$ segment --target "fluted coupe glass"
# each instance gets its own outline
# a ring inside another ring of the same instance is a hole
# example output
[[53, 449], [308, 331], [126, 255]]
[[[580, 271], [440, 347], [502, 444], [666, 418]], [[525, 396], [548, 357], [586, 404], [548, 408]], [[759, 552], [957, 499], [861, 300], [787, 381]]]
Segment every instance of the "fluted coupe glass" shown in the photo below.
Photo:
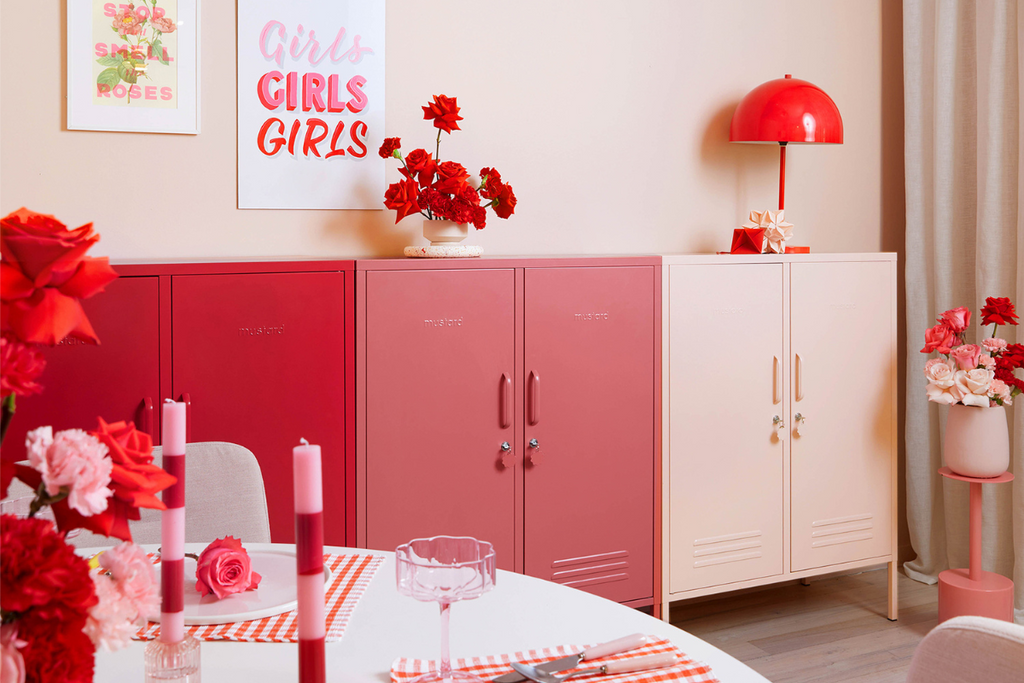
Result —
[[396, 579], [398, 592], [424, 602], [439, 602], [441, 617], [441, 657], [438, 670], [419, 676], [411, 683], [430, 683], [436, 681], [482, 682], [479, 677], [464, 671], [451, 671], [449, 651], [449, 612], [452, 602], [477, 598], [495, 586], [495, 553], [491, 543], [468, 537], [437, 536], [432, 538], [416, 539], [396, 548]]

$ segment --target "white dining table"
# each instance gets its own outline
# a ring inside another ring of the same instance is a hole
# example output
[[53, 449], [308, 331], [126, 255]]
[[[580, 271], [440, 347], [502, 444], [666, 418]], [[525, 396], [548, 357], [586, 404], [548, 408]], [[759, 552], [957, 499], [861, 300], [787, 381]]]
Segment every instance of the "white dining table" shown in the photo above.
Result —
[[[734, 658], [691, 634], [641, 612], [582, 591], [536, 578], [498, 570], [494, 589], [478, 599], [454, 603], [450, 615], [450, 646], [452, 659], [513, 652], [570, 644], [595, 644], [637, 632], [667, 638], [688, 656], [708, 664], [722, 683], [754, 683], [768, 680]], [[358, 603], [341, 640], [326, 644], [327, 680], [350, 683], [389, 683], [392, 662], [399, 657], [438, 659], [440, 650], [440, 621], [438, 604], [420, 602], [397, 593], [394, 553], [361, 549], [325, 547], [325, 553], [380, 555], [386, 558]], [[297, 680], [297, 646], [293, 643], [256, 643], [204, 641], [201, 646], [201, 673], [203, 682], [277, 683]], [[134, 640], [130, 646], [115, 652], [97, 651], [95, 677], [96, 683], [116, 683], [144, 680], [143, 654], [146, 643]], [[293, 545], [245, 544], [249, 550], [294, 549]], [[203, 544], [187, 544], [187, 552], [201, 552]], [[91, 555], [103, 549], [77, 549], [81, 555]]]

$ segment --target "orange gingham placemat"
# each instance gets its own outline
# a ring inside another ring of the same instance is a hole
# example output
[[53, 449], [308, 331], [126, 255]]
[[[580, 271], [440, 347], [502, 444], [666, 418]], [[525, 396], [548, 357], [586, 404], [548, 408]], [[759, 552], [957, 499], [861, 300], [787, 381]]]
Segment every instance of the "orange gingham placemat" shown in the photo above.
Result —
[[[326, 638], [328, 642], [340, 640], [355, 607], [370, 581], [383, 562], [384, 557], [365, 554], [352, 554], [348, 555], [326, 554], [323, 559], [332, 571], [332, 581], [325, 591], [326, 605]], [[252, 642], [297, 642], [296, 610], [256, 620], [216, 625], [195, 625], [188, 627], [187, 632], [200, 640], [222, 640]], [[137, 632], [134, 639], [150, 640], [159, 636], [159, 623], [149, 623]]]
[[[599, 681], [605, 683], [663, 683], [671, 681], [681, 681], [687, 683], [719, 683], [708, 665], [688, 657], [668, 640], [650, 635], [648, 644], [635, 650], [585, 662], [578, 668], [560, 672], [556, 675], [564, 675], [576, 670], [593, 668], [609, 661], [630, 659], [649, 655], [673, 652], [680, 658], [675, 666], [654, 670], [580, 678], [579, 681]], [[466, 670], [487, 681], [497, 676], [512, 672], [511, 661], [517, 661], [529, 664], [536, 664], [582, 651], [588, 646], [568, 645], [516, 653], [452, 660], [452, 670]], [[391, 679], [393, 683], [407, 683], [417, 676], [437, 669], [436, 661], [402, 658], [397, 658], [391, 666]]]

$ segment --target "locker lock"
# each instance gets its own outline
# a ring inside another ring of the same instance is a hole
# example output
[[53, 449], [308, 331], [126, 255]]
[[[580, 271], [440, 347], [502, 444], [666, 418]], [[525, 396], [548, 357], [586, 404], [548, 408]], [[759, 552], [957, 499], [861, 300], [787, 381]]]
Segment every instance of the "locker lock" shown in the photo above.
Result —
[[515, 463], [515, 457], [509, 442], [505, 441], [500, 445], [501, 455], [501, 464], [507, 469], [513, 467]]
[[802, 413], [797, 413], [794, 417], [795, 423], [794, 432], [796, 436], [801, 436], [805, 421], [806, 417], [801, 414]]
[[785, 440], [785, 424], [783, 419], [776, 414], [773, 419], [773, 423], [774, 431], [776, 437], [780, 442]]
[[538, 440], [534, 438], [529, 441], [529, 454], [531, 465], [536, 466], [540, 464], [542, 458]]

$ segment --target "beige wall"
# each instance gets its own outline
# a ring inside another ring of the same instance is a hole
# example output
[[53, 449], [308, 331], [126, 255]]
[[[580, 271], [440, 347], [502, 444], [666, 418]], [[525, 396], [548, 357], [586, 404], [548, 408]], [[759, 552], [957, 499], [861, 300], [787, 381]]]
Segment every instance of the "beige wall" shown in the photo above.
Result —
[[[457, 0], [389, 0], [387, 10], [387, 134], [404, 137], [407, 146], [427, 144], [430, 134], [418, 107], [436, 92], [459, 97], [465, 129], [444, 142], [442, 152], [473, 169], [492, 164], [513, 184], [521, 204], [511, 221], [490, 220], [489, 227], [471, 237], [491, 254], [708, 252], [728, 248], [730, 234], [750, 209], [776, 208], [778, 147], [728, 144], [728, 125], [735, 103], [754, 86], [788, 72], [822, 86], [837, 102], [845, 121], [845, 145], [793, 146], [788, 156], [787, 218], [796, 225], [796, 242], [822, 252], [891, 249], [902, 226], [902, 176], [882, 167], [902, 155], [901, 93], [883, 85], [900, 78], [898, 41], [892, 50], [892, 16], [899, 17], [898, 0], [519, 0], [500, 2]], [[92, 220], [104, 239], [94, 252], [120, 259], [383, 256], [399, 254], [403, 245], [423, 240], [412, 217], [395, 227], [392, 211], [243, 211], [235, 208], [235, 2], [206, 0], [202, 4], [202, 134], [193, 136], [66, 131], [65, 126], [65, 2], [0, 0], [0, 213], [26, 205], [75, 225]], [[163, 176], [137, 183], [135, 171], [156, 161]]]

